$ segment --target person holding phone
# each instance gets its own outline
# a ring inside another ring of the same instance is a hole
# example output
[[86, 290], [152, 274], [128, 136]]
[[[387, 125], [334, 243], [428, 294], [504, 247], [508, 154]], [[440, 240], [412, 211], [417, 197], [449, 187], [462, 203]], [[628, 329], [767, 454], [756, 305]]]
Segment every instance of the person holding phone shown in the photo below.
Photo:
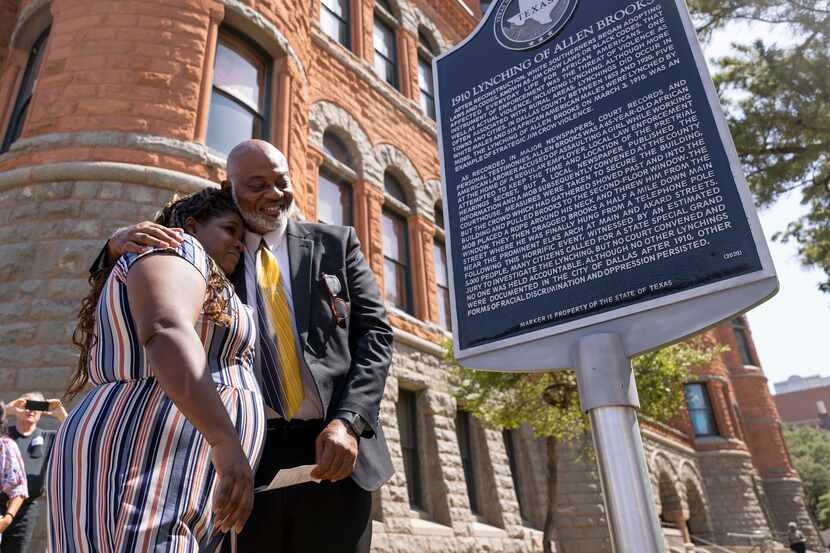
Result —
[[15, 416], [15, 424], [8, 427], [8, 436], [15, 441], [21, 453], [25, 466], [29, 496], [24, 502], [6, 531], [0, 547], [0, 553], [19, 553], [28, 551], [33, 531], [39, 516], [41, 502], [37, 500], [43, 495], [48, 461], [55, 435], [55, 431], [40, 429], [38, 425], [43, 414], [55, 419], [60, 423], [66, 418], [67, 414], [60, 399], [46, 399], [41, 392], [30, 392], [11, 402], [7, 406], [8, 416]]
[[253, 474], [264, 440], [265, 419], [262, 400], [252, 367], [256, 338], [256, 323], [227, 280], [242, 256], [244, 224], [228, 192], [209, 188], [168, 204], [155, 219], [159, 226], [184, 229], [179, 244], [152, 247], [120, 256], [114, 267], [93, 276], [91, 291], [83, 302], [73, 340], [82, 353], [67, 394], [71, 397], [89, 387], [57, 432], [49, 467], [47, 490], [49, 549], [50, 553], [218, 551], [228, 532], [241, 530], [253, 506]]
[[25, 467], [18, 447], [14, 441], [8, 436], [6, 428], [6, 407], [0, 402], [0, 546], [3, 541], [3, 535], [11, 525], [28, 495]]

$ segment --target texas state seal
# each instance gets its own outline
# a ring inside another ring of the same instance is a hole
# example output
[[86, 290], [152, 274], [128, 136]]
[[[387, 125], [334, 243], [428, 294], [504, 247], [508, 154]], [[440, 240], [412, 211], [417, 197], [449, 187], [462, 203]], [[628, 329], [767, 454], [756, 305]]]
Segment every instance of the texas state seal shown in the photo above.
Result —
[[502, 0], [497, 10], [494, 26], [495, 35], [499, 43], [506, 48], [514, 50], [523, 50], [533, 48], [542, 44], [557, 35], [571, 18], [576, 9], [578, 0]]

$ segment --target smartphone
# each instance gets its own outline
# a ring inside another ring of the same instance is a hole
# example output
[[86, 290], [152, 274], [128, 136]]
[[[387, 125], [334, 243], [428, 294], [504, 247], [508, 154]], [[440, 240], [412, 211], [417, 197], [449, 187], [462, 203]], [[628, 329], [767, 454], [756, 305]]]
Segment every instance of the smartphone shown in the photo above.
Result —
[[46, 401], [26, 400], [25, 405], [25, 409], [31, 411], [38, 411], [49, 412], [49, 403]]

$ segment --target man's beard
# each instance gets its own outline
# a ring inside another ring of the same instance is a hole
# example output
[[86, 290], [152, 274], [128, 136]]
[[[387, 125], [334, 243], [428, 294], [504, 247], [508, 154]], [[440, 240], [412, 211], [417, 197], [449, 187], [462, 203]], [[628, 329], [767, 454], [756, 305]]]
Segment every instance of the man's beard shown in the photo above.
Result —
[[239, 206], [235, 193], [232, 188], [232, 195], [238, 209], [247, 227], [251, 230], [259, 234], [263, 234], [285, 228], [289, 215], [291, 204], [282, 209], [277, 217], [269, 217], [258, 213], [245, 210]]

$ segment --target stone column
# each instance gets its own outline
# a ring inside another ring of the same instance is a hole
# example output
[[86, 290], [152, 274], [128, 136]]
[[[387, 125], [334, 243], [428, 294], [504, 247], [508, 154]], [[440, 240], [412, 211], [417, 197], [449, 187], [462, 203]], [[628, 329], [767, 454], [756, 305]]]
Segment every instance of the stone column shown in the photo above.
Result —
[[421, 219], [421, 231], [424, 248], [424, 270], [426, 293], [426, 301], [425, 318], [437, 324], [438, 320], [437, 279], [436, 274], [435, 259], [433, 251], [433, 247], [435, 235], [435, 226], [428, 221]]
[[354, 226], [366, 257], [370, 258], [370, 249], [371, 243], [370, 230], [371, 224], [369, 210], [369, 198], [371, 185], [362, 179], [357, 181], [353, 185]]
[[407, 223], [410, 245], [410, 253], [414, 307], [414, 314], [418, 319], [426, 320], [430, 318], [429, 307], [429, 293], [426, 275], [426, 265], [431, 257], [427, 248], [431, 243], [431, 234], [432, 230], [426, 222], [422, 222], [418, 215], [414, 214], [408, 217]]
[[364, 0], [352, 0], [351, 5], [350, 19], [352, 23], [351, 32], [351, 50], [357, 57], [365, 59], [364, 34]]
[[360, 22], [355, 24], [355, 39], [353, 42], [360, 42], [360, 53], [356, 50], [354, 52], [369, 64], [373, 64], [374, 51], [373, 46], [373, 31], [374, 25], [373, 20], [374, 16], [373, 5], [373, 0], [354, 0], [356, 17]]
[[399, 78], [400, 90], [403, 95], [408, 98], [413, 99], [413, 82], [411, 52], [412, 48], [412, 36], [400, 26], [396, 31], [396, 38], [398, 54]]
[[215, 56], [218, 40], [218, 28], [224, 18], [224, 5], [220, 4], [210, 10], [210, 19], [207, 40], [202, 69], [202, 79], [200, 84], [198, 109], [194, 133], [194, 141], [204, 143], [206, 139], [210, 102], [212, 94], [213, 72], [215, 60]]
[[684, 510], [679, 510], [668, 513], [663, 513], [664, 518], [669, 521], [674, 523], [681, 533], [684, 543], [690, 543], [691, 539], [687, 523], [689, 519], [689, 514]]
[[363, 243], [365, 252], [371, 267], [375, 273], [378, 280], [378, 285], [382, 294], [384, 289], [383, 260], [383, 253], [382, 246], [383, 242], [382, 229], [382, 212], [384, 201], [384, 193], [372, 184], [362, 181], [361, 185], [364, 192], [364, 197], [366, 228], [367, 241]]

